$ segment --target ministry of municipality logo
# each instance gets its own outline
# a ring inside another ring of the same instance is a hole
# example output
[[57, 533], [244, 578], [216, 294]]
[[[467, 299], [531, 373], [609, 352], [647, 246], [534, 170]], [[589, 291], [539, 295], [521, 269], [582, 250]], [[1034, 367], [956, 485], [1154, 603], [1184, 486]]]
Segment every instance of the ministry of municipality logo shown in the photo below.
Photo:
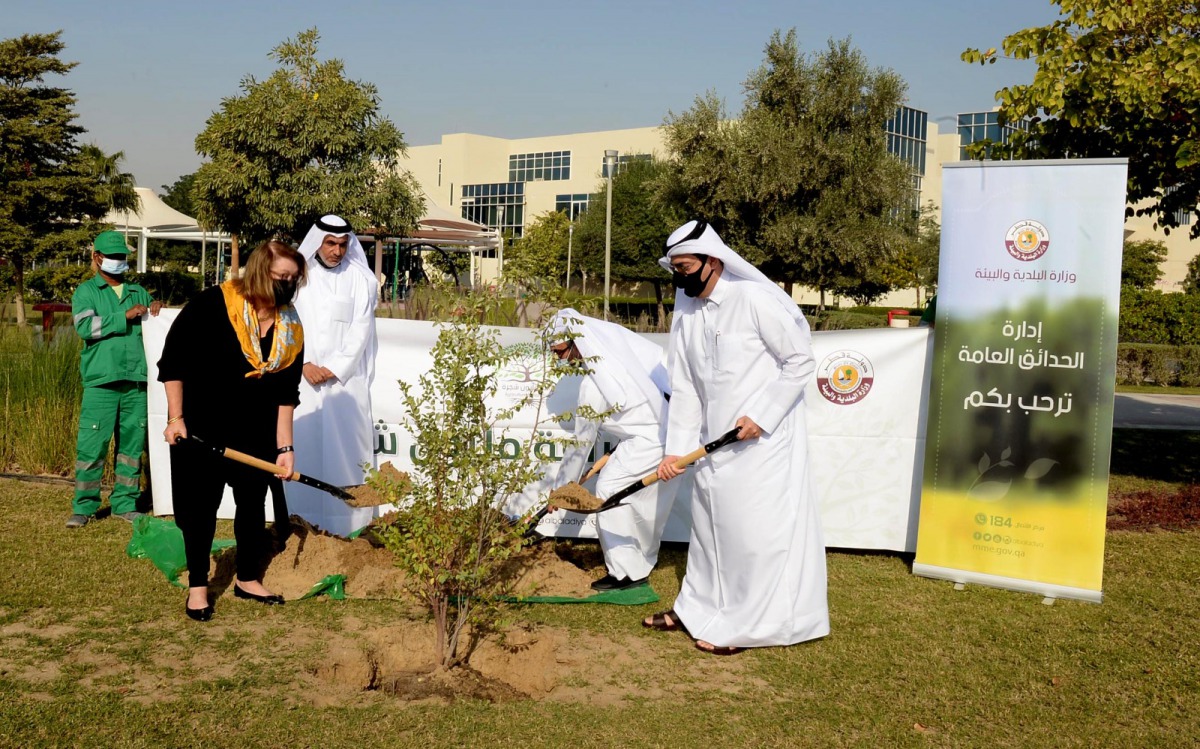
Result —
[[1033, 261], [1045, 254], [1048, 249], [1050, 241], [1048, 231], [1044, 225], [1030, 218], [1016, 223], [1009, 228], [1005, 237], [1005, 246], [1008, 252], [1013, 258], [1023, 261]]
[[501, 357], [502, 361], [496, 372], [499, 394], [514, 403], [520, 400], [533, 390], [551, 374], [547, 366], [547, 360], [541, 346], [536, 343], [527, 342], [503, 346]]
[[821, 363], [817, 372], [817, 385], [822, 396], [827, 400], [837, 405], [849, 405], [857, 402], [866, 397], [873, 387], [874, 375], [872, 364], [865, 355], [853, 350], [840, 350], [826, 357]]

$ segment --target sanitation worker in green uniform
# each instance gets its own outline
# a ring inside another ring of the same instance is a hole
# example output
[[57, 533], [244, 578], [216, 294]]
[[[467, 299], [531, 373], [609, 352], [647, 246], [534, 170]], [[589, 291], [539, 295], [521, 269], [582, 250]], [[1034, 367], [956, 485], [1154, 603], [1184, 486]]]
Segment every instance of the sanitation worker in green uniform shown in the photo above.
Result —
[[127, 266], [128, 248], [121, 233], [108, 230], [96, 236], [92, 261], [98, 273], [79, 287], [71, 298], [74, 326], [84, 343], [81, 359], [83, 394], [77, 443], [76, 484], [71, 516], [66, 524], [68, 528], [80, 528], [93, 519], [100, 505], [101, 479], [109, 442], [115, 433], [115, 484], [110, 499], [112, 514], [132, 523], [141, 514], [135, 509], [140, 487], [140, 458], [147, 440], [147, 372], [140, 325], [145, 314], [157, 315], [162, 306], [142, 286], [122, 280]]

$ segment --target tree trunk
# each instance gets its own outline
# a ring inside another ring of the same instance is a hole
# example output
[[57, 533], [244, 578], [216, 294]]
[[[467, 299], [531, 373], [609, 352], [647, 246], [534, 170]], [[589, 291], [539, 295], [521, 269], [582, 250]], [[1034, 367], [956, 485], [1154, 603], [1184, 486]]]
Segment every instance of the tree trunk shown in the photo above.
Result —
[[449, 601], [447, 596], [439, 595], [434, 607], [436, 631], [436, 655], [438, 662], [444, 666], [446, 653], [446, 631]]
[[383, 244], [382, 237], [377, 234], [374, 237], [374, 269], [377, 285], [381, 290], [383, 274], [382, 275], [383, 263], [382, 250]]
[[819, 290], [819, 298], [818, 313], [823, 313], [825, 310], [825, 290], [822, 286]]
[[239, 274], [239, 238], [237, 233], [231, 233], [231, 265], [229, 278], [237, 278]]
[[653, 283], [656, 300], [657, 327], [660, 331], [664, 328], [666, 321], [666, 314], [664, 302], [664, 297], [662, 287], [662, 281], [656, 279]]
[[14, 300], [16, 307], [16, 321], [19, 328], [23, 328], [26, 323], [26, 319], [23, 296], [24, 292], [24, 260], [22, 256], [18, 254], [12, 257], [14, 269], [15, 299]]
[[790, 299], [793, 297], [794, 285], [794, 281], [789, 280], [784, 282], [784, 289]]

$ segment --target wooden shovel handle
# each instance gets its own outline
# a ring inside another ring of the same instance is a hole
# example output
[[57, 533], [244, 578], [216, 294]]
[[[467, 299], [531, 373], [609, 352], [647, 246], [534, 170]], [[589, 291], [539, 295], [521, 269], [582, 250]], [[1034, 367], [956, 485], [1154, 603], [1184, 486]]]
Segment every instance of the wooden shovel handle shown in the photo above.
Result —
[[[676, 460], [675, 467], [681, 470], [708, 454], [707, 447], [700, 447]], [[641, 481], [642, 486], [647, 487], [659, 481], [657, 471], [644, 477]]]
[[608, 461], [611, 453], [606, 453], [594, 463], [590, 470], [586, 473], [579, 483], [584, 483], [598, 473]]
[[[281, 467], [277, 465], [236, 450], [226, 447], [223, 451], [225, 457], [252, 467], [257, 468], [275, 475], [279, 474]], [[300, 476], [299, 472], [294, 472], [288, 477], [292, 480], [298, 480]]]

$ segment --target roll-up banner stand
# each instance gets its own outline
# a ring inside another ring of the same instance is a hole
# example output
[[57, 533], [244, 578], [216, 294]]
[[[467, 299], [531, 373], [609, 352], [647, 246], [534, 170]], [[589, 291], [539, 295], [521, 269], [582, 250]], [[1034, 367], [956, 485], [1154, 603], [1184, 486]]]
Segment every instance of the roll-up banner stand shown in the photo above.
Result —
[[914, 573], [961, 583], [977, 583], [1057, 597], [1101, 601], [1109, 461], [1111, 445], [1127, 163], [1124, 159], [1048, 161], [964, 162], [944, 165], [942, 238], [927, 443]]

